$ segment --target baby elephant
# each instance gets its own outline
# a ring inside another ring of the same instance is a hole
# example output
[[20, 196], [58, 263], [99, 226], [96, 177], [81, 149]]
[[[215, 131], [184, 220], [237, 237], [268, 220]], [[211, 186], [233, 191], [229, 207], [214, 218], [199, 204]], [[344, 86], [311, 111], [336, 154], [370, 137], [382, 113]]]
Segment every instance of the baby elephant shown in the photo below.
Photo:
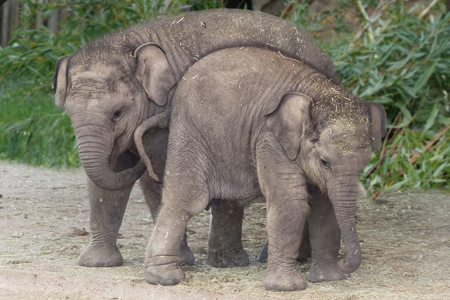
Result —
[[[361, 252], [356, 229], [355, 212], [359, 178], [370, 157], [372, 151], [379, 146], [386, 130], [386, 117], [384, 109], [378, 104], [366, 102], [352, 95], [303, 63], [261, 48], [231, 48], [209, 54], [191, 67], [180, 82], [174, 94], [171, 110], [148, 120], [147, 126], [167, 126], [170, 117], [169, 139], [161, 210], [145, 254], [145, 279], [152, 284], [171, 285], [179, 283], [185, 277], [177, 265], [180, 246], [189, 219], [206, 208], [213, 199], [237, 200], [241, 206], [263, 196], [267, 202], [267, 227], [269, 243], [269, 253], [265, 289], [285, 291], [305, 289], [307, 284], [296, 269], [296, 261], [301, 241], [300, 237], [307, 217], [310, 225], [310, 237], [312, 249], [312, 266], [308, 279], [313, 282], [345, 279], [360, 266]], [[341, 233], [345, 247], [345, 258], [339, 261], [338, 255]], [[137, 145], [141, 144], [137, 133], [135, 137]]]

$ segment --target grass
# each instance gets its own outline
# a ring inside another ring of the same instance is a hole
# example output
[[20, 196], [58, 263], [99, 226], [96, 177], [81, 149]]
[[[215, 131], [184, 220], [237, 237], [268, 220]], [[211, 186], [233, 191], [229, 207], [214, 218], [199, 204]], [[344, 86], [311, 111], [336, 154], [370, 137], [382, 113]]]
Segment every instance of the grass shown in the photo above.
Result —
[[4, 159], [22, 162], [35, 165], [40, 165], [52, 167], [58, 166], [73, 167], [79, 165], [78, 153], [73, 130], [69, 119], [66, 113], [54, 105], [54, 99], [50, 93], [41, 93], [29, 94], [22, 86], [33, 86], [34, 82], [30, 82], [25, 81], [8, 82], [8, 85], [3, 85], [0, 90], [0, 159]]
[[[422, 7], [398, 0], [372, 1], [340, 0], [319, 14], [308, 14], [306, 2], [290, 1], [280, 15], [284, 18], [303, 26], [323, 43], [335, 63], [343, 84], [349, 91], [367, 100], [384, 104], [388, 117], [389, 131], [381, 149], [375, 152], [361, 179], [374, 197], [381, 191], [411, 188], [429, 188], [450, 189], [447, 183], [450, 179], [450, 103], [448, 97], [450, 86], [450, 14], [445, 14], [444, 4], [433, 1], [434, 5]], [[169, 8], [163, 8], [162, 1], [147, 1], [143, 0], [130, 2], [98, 0], [92, 3], [70, 2], [39, 4], [25, 1], [21, 28], [16, 31], [15, 37], [7, 47], [0, 52], [0, 158], [47, 166], [79, 166], [73, 132], [67, 115], [53, 105], [53, 96], [50, 91], [54, 65], [57, 57], [73, 52], [88, 41], [104, 33], [139, 22], [146, 18], [153, 18], [160, 14], [177, 14], [191, 5], [199, 9], [223, 7], [223, 2], [214, 0], [198, 2], [186, 0], [173, 1]], [[61, 26], [61, 33], [55, 36], [43, 27], [31, 30], [28, 22], [37, 11], [49, 12], [63, 8], [70, 8], [73, 13]], [[94, 13], [101, 8], [102, 14]]]

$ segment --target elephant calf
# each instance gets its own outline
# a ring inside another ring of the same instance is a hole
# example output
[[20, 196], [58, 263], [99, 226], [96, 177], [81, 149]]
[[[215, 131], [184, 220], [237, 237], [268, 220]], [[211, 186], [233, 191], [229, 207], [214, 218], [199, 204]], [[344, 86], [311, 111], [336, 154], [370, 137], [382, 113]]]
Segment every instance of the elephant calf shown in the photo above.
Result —
[[[225, 48], [245, 46], [268, 48], [304, 62], [334, 82], [339, 83], [337, 73], [330, 58], [306, 31], [292, 23], [270, 15], [242, 10], [219, 10], [186, 13], [182, 16], [161, 18], [107, 35], [88, 44], [74, 54], [58, 60], [53, 80], [53, 89], [56, 105], [66, 110], [72, 122], [77, 140], [81, 163], [89, 179], [88, 183], [90, 207], [90, 226], [92, 237], [89, 246], [81, 254], [78, 260], [79, 265], [91, 267], [119, 266], [124, 262], [116, 243], [117, 237], [132, 187], [139, 178], [154, 220], [159, 209], [160, 185], [152, 181], [145, 172], [145, 165], [139, 161], [133, 139], [133, 135], [137, 127], [148, 118], [168, 108], [174, 88], [191, 65], [206, 55]], [[158, 128], [144, 135], [144, 143], [152, 160], [155, 172], [160, 175], [164, 173], [168, 130]], [[237, 243], [233, 250], [241, 252], [235, 259], [217, 255], [210, 262], [225, 265], [246, 265], [249, 259]], [[194, 256], [185, 242], [181, 249], [180, 261], [187, 264], [194, 264]], [[231, 217], [238, 219], [242, 214], [242, 208], [237, 208], [238, 213]], [[217, 236], [214, 223], [212, 223], [212, 237]], [[223, 208], [224, 201], [216, 205]]]
[[[307, 284], [295, 268], [302, 231], [307, 218], [310, 225], [310, 236], [312, 248], [312, 267], [309, 273], [309, 281], [343, 280], [360, 266], [361, 252], [356, 231], [355, 212], [359, 178], [370, 157], [372, 150], [379, 146], [385, 134], [386, 115], [380, 104], [366, 102], [350, 94], [318, 72], [303, 63], [264, 49], [243, 47], [221, 50], [206, 56], [188, 70], [174, 94], [171, 110], [149, 120], [146, 126], [166, 125], [170, 116], [169, 138], [161, 209], [146, 251], [145, 262], [145, 279], [152, 284], [172, 285], [178, 283], [185, 277], [177, 265], [180, 244], [189, 219], [206, 208], [212, 199], [228, 199], [244, 204], [261, 197], [267, 201], [267, 227], [269, 242], [269, 254], [265, 289], [283, 291], [305, 289]], [[345, 248], [345, 258], [339, 261], [338, 256], [341, 232]], [[136, 134], [135, 140], [141, 154], [145, 154]]]

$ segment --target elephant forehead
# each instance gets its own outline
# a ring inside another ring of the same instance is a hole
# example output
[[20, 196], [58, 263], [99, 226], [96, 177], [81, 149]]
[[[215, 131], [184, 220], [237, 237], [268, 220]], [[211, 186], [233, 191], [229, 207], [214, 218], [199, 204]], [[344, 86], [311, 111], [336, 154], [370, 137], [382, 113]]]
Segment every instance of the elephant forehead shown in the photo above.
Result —
[[325, 127], [321, 134], [321, 140], [326, 140], [330, 145], [343, 154], [347, 154], [369, 150], [371, 149], [368, 121], [362, 122], [349, 119], [339, 119], [341, 120], [336, 120]]
[[119, 77], [114, 74], [113, 70], [106, 68], [97, 68], [99, 69], [94, 69], [75, 71], [70, 70], [69, 73], [70, 89], [75, 90], [89, 88], [93, 88], [104, 89], [111, 85], [113, 79]]
[[107, 78], [93, 78], [80, 76], [73, 81], [68, 90], [65, 107], [68, 113], [77, 112], [81, 109], [84, 111], [108, 111], [113, 107], [125, 102], [127, 100], [133, 100], [139, 96], [135, 91], [135, 88], [119, 81], [113, 81]]
[[135, 92], [135, 85], [125, 76], [119, 72], [113, 71], [103, 70], [104, 72], [88, 70], [90, 71], [78, 72], [69, 73], [69, 94], [73, 95], [77, 97], [88, 96], [97, 98], [102, 95], [105, 96], [109, 94], [114, 94], [119, 93], [123, 96]]

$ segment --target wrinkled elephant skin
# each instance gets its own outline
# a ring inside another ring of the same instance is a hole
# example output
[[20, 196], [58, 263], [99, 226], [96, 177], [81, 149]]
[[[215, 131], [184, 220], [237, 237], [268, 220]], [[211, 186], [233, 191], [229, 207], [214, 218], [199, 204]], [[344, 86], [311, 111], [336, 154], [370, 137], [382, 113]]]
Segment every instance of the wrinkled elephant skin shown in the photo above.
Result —
[[[122, 264], [122, 257], [115, 244], [131, 188], [139, 177], [153, 217], [156, 217], [160, 201], [160, 184], [154, 183], [146, 173], [141, 176], [145, 170], [145, 163], [139, 160], [133, 139], [134, 132], [143, 121], [165, 109], [170, 101], [173, 88], [182, 78], [187, 69], [203, 56], [218, 50], [235, 46], [251, 46], [268, 48], [304, 62], [338, 84], [339, 80], [331, 59], [304, 30], [289, 22], [266, 14], [240, 10], [212, 10], [200, 12], [194, 12], [171, 18], [162, 18], [108, 35], [90, 43], [76, 53], [58, 60], [53, 81], [53, 91], [55, 95], [55, 104], [68, 112], [75, 130], [81, 162], [89, 178], [90, 219], [92, 236], [89, 247], [80, 256], [78, 263], [84, 266], [116, 266]], [[152, 157], [154, 176], [162, 176], [164, 171], [168, 130], [157, 128], [144, 134], [144, 142], [148, 156]], [[194, 258], [187, 245], [183, 247], [182, 263], [192, 264]], [[230, 265], [246, 262], [244, 256], [236, 262], [230, 261]], [[231, 243], [238, 246], [239, 232]], [[219, 256], [223, 249], [216, 249]], [[230, 215], [231, 222], [236, 217]]]
[[[266, 14], [240, 10], [211, 10], [200, 12], [193, 12], [180, 16], [160, 19], [108, 35], [90, 43], [76, 53], [58, 60], [53, 81], [53, 90], [55, 94], [55, 104], [68, 112], [75, 130], [81, 162], [89, 178], [89, 195], [91, 210], [91, 227], [92, 237], [89, 247], [80, 256], [78, 263], [85, 266], [114, 266], [122, 264], [122, 258], [116, 244], [116, 240], [128, 199], [130, 189], [139, 177], [154, 218], [159, 206], [160, 187], [147, 175], [141, 176], [145, 169], [144, 163], [139, 161], [133, 140], [133, 132], [144, 120], [164, 110], [171, 98], [171, 90], [182, 78], [187, 69], [203, 56], [218, 50], [235, 46], [247, 46], [268, 48], [304, 62], [326, 76], [334, 82], [339, 83], [337, 73], [330, 58], [304, 30], [294, 24]], [[145, 148], [153, 149], [146, 154], [151, 156], [156, 172], [152, 177], [161, 177], [164, 169], [166, 153], [167, 130], [156, 129], [144, 135]], [[221, 257], [226, 251], [222, 244], [212, 243], [218, 245], [213, 253], [216, 257], [211, 263], [234, 265], [245, 264], [245, 257], [240, 248], [241, 257], [236, 260]], [[180, 263], [192, 264], [194, 258], [186, 243]], [[236, 232], [230, 244], [239, 245], [240, 233]], [[232, 222], [237, 218], [230, 215], [228, 219], [219, 222]]]
[[[265, 281], [265, 289], [285, 291], [306, 289], [306, 282], [295, 268], [305, 222], [309, 223], [312, 254], [312, 266], [308, 278], [312, 282], [347, 279], [361, 264], [361, 254], [356, 227], [355, 210], [360, 176], [370, 158], [371, 152], [379, 146], [386, 130], [386, 116], [383, 108], [378, 104], [366, 102], [350, 94], [304, 63], [265, 49], [239, 47], [218, 51], [206, 56], [188, 70], [174, 93], [170, 116], [170, 130], [161, 209], [151, 238], [148, 244], [145, 259], [145, 279], [152, 284], [171, 285], [179, 283], [185, 276], [176, 264], [180, 242], [190, 218], [205, 209], [212, 202], [228, 200], [242, 206], [263, 196], [267, 201], [267, 228], [269, 240], [267, 275]], [[345, 257], [339, 261], [340, 235], [345, 245]]]

